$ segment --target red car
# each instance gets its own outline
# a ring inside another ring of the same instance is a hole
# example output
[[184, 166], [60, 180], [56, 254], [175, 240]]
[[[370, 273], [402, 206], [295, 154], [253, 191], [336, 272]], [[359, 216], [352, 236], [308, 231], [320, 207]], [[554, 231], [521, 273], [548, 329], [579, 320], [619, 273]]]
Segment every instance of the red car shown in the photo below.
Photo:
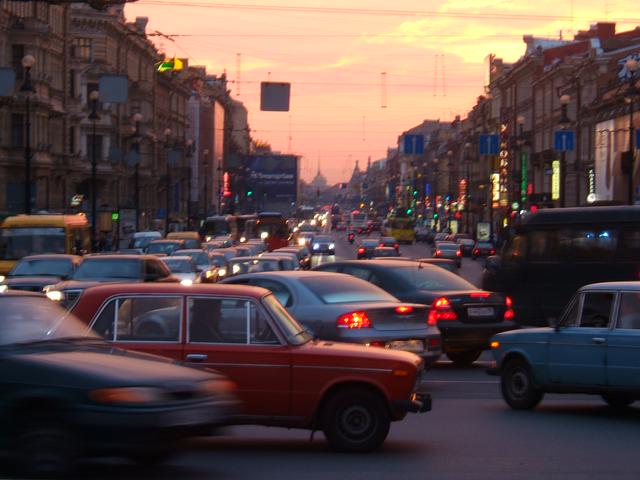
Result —
[[234, 423], [254, 424], [323, 430], [332, 448], [342, 451], [368, 451], [379, 447], [387, 436], [391, 422], [403, 419], [408, 412], [425, 412], [431, 409], [431, 397], [417, 392], [423, 370], [422, 360], [412, 353], [362, 346], [315, 340], [291, 317], [270, 291], [258, 287], [201, 284], [190, 286], [148, 283], [123, 285], [113, 284], [86, 289], [74, 307], [72, 312], [105, 338], [120, 347], [156, 354], [220, 371], [235, 382], [243, 407]]

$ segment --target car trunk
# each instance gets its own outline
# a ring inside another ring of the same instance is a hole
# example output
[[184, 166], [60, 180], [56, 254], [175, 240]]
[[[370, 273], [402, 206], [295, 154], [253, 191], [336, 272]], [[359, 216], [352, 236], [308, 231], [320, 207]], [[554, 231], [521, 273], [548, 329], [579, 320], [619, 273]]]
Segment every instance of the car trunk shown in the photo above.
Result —
[[394, 304], [387, 306], [371, 306], [362, 309], [367, 315], [374, 328], [380, 331], [395, 330], [408, 330], [426, 327], [429, 307], [413, 305]]
[[503, 321], [506, 307], [504, 297], [498, 293], [480, 292], [458, 293], [448, 292], [445, 296], [449, 301], [458, 321], [471, 324], [494, 323]]

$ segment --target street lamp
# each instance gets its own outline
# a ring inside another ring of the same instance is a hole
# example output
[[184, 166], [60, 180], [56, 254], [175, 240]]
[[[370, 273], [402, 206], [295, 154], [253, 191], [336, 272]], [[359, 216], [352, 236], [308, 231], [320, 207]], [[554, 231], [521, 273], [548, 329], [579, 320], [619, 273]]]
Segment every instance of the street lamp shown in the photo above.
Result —
[[447, 162], [448, 172], [448, 195], [447, 193], [448, 199], [448, 229], [451, 230], [452, 214], [452, 204], [453, 184], [452, 186], [453, 178], [452, 173], [453, 163], [452, 159], [453, 155], [453, 151], [449, 150], [447, 152], [448, 164]]
[[91, 112], [88, 117], [92, 122], [91, 163], [92, 168], [91, 173], [91, 213], [92, 217], [91, 226], [91, 236], [93, 244], [93, 251], [96, 251], [97, 243], [97, 234], [96, 230], [97, 214], [97, 148], [96, 127], [97, 121], [100, 118], [97, 112], [98, 105], [99, 91], [97, 90], [92, 90], [89, 95], [89, 98], [91, 106]]
[[25, 148], [24, 152], [25, 160], [25, 189], [24, 193], [25, 197], [25, 214], [31, 214], [31, 155], [30, 132], [31, 128], [30, 117], [30, 94], [35, 91], [31, 82], [31, 69], [35, 64], [36, 61], [33, 55], [25, 55], [22, 59], [22, 65], [24, 69], [24, 81], [20, 89], [21, 92], [25, 93], [25, 105], [26, 109], [25, 128]]
[[470, 224], [470, 205], [471, 197], [470, 193], [471, 191], [470, 170], [471, 158], [470, 153], [472, 146], [471, 142], [466, 142], [464, 146], [464, 152], [466, 171], [466, 198], [465, 205], [466, 229], [466, 233], [471, 233]]
[[135, 125], [133, 134], [135, 141], [134, 146], [137, 157], [134, 167], [134, 198], [135, 220], [135, 225], [136, 231], [139, 231], [139, 175], [140, 153], [140, 123], [144, 117], [138, 112], [133, 115], [132, 119]]
[[[565, 208], [566, 186], [566, 151], [564, 148], [561, 152], [560, 169], [560, 206]], [[568, 106], [571, 100], [571, 96], [565, 94], [560, 97], [561, 111], [561, 117], [559, 120], [559, 124], [562, 130], [566, 130], [571, 122], [567, 114]]]
[[521, 115], [516, 118], [517, 129], [516, 140], [517, 154], [515, 166], [517, 174], [515, 178], [518, 183], [514, 189], [515, 197], [514, 201], [520, 205], [523, 201], [524, 172], [523, 168], [525, 168], [523, 160], [523, 148], [525, 141], [523, 132], [524, 126], [526, 120], [524, 116]]
[[187, 166], [187, 193], [186, 197], [187, 219], [187, 224], [190, 225], [191, 219], [191, 181], [192, 173], [191, 160], [193, 152], [193, 143], [194, 143], [192, 139], [187, 139], [185, 143], [186, 148]]
[[634, 202], [633, 182], [635, 149], [634, 142], [635, 131], [633, 119], [634, 111], [634, 97], [638, 94], [638, 90], [636, 86], [636, 73], [640, 67], [639, 62], [635, 59], [631, 58], [625, 62], [625, 66], [629, 74], [629, 85], [624, 99], [629, 103], [629, 149], [627, 153], [628, 157], [626, 168], [628, 172], [628, 204], [633, 206]]
[[169, 159], [170, 137], [172, 132], [170, 128], [166, 128], [164, 131], [165, 142], [166, 164], [166, 203], [165, 207], [166, 211], [165, 230], [165, 237], [169, 232], [169, 223], [170, 201], [170, 170]]
[[440, 213], [438, 205], [438, 195], [437, 193], [439, 170], [438, 166], [439, 160], [437, 157], [432, 160], [433, 164], [433, 170], [434, 176], [433, 187], [434, 209], [434, 227], [437, 233], [439, 230], [439, 221]]

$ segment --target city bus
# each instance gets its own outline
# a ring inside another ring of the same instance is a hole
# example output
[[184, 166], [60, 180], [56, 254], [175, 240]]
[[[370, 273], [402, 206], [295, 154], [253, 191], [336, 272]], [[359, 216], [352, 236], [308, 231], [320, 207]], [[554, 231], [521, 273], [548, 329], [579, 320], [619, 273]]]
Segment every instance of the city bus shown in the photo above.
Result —
[[412, 217], [390, 216], [383, 222], [382, 231], [382, 236], [390, 236], [395, 238], [397, 242], [412, 244], [415, 240], [415, 222]]
[[290, 235], [287, 220], [281, 213], [273, 212], [264, 212], [258, 214], [255, 220], [246, 221], [246, 238], [261, 238], [265, 243], [269, 251], [288, 246], [290, 241]]
[[368, 225], [367, 226], [368, 218], [367, 214], [359, 210], [355, 210], [350, 213], [349, 218], [350, 228], [360, 233], [367, 231]]
[[207, 242], [211, 240], [215, 237], [221, 237], [226, 236], [230, 237], [235, 241], [238, 236], [238, 231], [236, 217], [228, 215], [224, 216], [219, 215], [215, 216], [207, 217], [202, 224], [201, 233], [201, 237], [203, 241]]
[[32, 215], [20, 215], [7, 217], [0, 226], [0, 274], [7, 274], [19, 259], [29, 255], [45, 253], [80, 254], [91, 252], [90, 225], [84, 213], [72, 215], [54, 214]]

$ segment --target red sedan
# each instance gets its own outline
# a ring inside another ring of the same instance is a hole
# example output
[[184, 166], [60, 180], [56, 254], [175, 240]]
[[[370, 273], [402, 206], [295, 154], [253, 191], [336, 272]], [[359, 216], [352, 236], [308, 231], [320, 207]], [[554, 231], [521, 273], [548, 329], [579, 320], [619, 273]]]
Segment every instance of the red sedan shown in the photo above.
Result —
[[177, 284], [150, 284], [105, 285], [87, 289], [73, 308], [73, 313], [108, 340], [121, 347], [160, 355], [221, 371], [236, 383], [243, 408], [236, 419], [236, 423], [268, 425], [322, 430], [333, 448], [343, 451], [368, 451], [379, 447], [387, 436], [391, 422], [403, 419], [407, 412], [423, 412], [431, 409], [431, 397], [417, 392], [423, 370], [422, 360], [414, 354], [356, 345], [314, 340], [288, 313], [268, 290], [255, 287], [228, 285], [195, 285], [188, 287]]

